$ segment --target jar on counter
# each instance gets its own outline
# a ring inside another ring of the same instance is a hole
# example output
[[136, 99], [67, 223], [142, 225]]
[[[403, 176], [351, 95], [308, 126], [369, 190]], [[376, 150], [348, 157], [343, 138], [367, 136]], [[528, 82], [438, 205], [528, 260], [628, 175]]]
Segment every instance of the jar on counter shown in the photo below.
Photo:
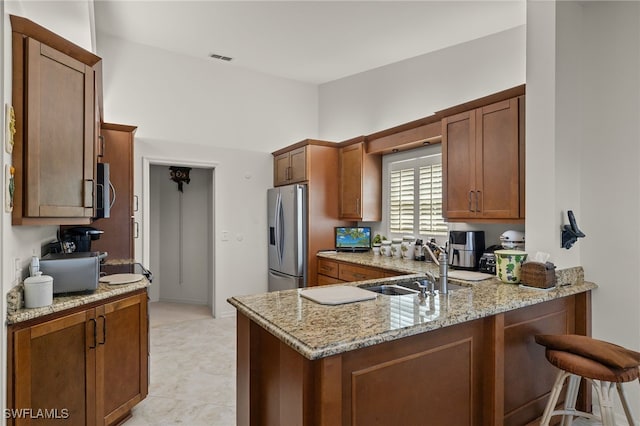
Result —
[[381, 244], [380, 251], [380, 255], [385, 256], [390, 256], [392, 255], [391, 250], [391, 244], [392, 242], [388, 240], [383, 240]]
[[412, 260], [414, 256], [414, 236], [410, 235], [403, 236], [400, 248], [402, 258], [406, 260]]
[[392, 256], [398, 258], [402, 257], [401, 256], [401, 248], [402, 238], [393, 238], [391, 244], [391, 248]]

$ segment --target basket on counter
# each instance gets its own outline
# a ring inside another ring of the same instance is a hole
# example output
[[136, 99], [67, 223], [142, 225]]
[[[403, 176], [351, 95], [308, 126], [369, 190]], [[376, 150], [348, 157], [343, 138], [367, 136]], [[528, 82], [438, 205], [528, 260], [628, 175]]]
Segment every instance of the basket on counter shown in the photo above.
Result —
[[523, 264], [521, 268], [521, 283], [524, 285], [543, 289], [547, 289], [556, 286], [555, 264], [548, 262], [544, 263], [531, 261]]

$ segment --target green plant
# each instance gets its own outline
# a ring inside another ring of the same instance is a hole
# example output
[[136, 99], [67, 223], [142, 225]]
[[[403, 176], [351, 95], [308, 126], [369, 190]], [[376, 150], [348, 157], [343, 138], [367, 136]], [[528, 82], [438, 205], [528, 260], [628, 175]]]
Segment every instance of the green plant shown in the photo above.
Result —
[[374, 244], [381, 244], [381, 242], [384, 237], [381, 237], [380, 234], [376, 234], [373, 239], [372, 242]]

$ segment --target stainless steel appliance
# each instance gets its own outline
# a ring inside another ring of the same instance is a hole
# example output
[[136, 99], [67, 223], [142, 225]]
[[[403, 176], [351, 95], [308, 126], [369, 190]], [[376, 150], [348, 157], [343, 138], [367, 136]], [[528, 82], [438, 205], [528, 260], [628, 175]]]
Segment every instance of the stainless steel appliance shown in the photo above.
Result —
[[456, 269], [473, 270], [478, 270], [479, 259], [482, 255], [485, 248], [485, 238], [484, 231], [450, 231], [449, 236], [448, 248], [449, 260], [449, 266]]
[[55, 254], [51, 253], [44, 256], [39, 261], [40, 267], [40, 271], [45, 275], [53, 277], [53, 294], [83, 292], [92, 292], [96, 290], [98, 286], [100, 267], [100, 262], [104, 256], [97, 252], [82, 252], [66, 254], [60, 253]]
[[306, 287], [307, 281], [306, 272], [307, 244], [306, 237], [307, 233], [306, 194], [306, 185], [295, 184], [268, 189], [268, 236], [269, 240], [268, 251], [269, 270], [268, 275], [268, 291], [274, 291]]

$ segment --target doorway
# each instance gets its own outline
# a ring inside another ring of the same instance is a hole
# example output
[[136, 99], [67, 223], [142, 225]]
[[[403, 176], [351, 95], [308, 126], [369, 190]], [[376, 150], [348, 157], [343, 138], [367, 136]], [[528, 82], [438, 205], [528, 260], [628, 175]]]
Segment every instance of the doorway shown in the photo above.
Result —
[[189, 171], [189, 182], [182, 182], [182, 192], [176, 181], [172, 180], [171, 167], [190, 167], [180, 164], [149, 164], [149, 266], [154, 275], [154, 284], [150, 289], [150, 298], [152, 302], [158, 301], [213, 306], [213, 183], [214, 175], [213, 168], [191, 167]]

